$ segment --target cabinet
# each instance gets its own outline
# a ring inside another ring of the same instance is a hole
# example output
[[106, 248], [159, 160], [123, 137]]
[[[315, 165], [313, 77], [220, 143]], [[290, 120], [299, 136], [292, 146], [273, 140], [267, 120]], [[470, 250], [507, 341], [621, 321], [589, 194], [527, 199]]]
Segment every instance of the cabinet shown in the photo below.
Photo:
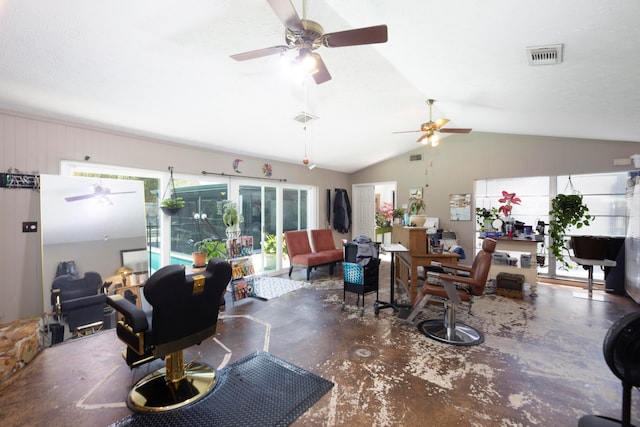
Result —
[[[537, 265], [536, 261], [537, 249], [537, 245], [543, 242], [535, 239], [533, 235], [531, 239], [521, 238], [497, 238], [496, 252], [508, 252], [512, 257], [516, 254], [518, 263], [517, 265], [511, 265], [492, 263], [489, 274], [489, 278], [495, 279], [500, 272], [523, 275], [525, 279], [525, 283], [529, 283], [531, 290], [531, 296], [536, 295], [537, 285]], [[522, 267], [520, 257], [522, 253], [531, 255], [530, 267]]]

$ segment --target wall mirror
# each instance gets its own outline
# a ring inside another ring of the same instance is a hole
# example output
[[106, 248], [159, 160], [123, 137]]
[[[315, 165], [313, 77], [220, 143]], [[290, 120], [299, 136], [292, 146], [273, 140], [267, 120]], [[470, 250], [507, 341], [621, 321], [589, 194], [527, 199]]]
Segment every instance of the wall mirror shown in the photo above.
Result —
[[[61, 262], [73, 261], [79, 277], [83, 277], [87, 272], [97, 272], [104, 282], [115, 276], [118, 269], [126, 265], [145, 279], [148, 271], [144, 193], [143, 182], [139, 181], [86, 177], [75, 177], [51, 175], [40, 175], [43, 297], [44, 311], [48, 313], [55, 311], [52, 305], [51, 288]], [[70, 338], [72, 334], [64, 319], [56, 319], [51, 315], [47, 320], [65, 326], [64, 339]], [[104, 327], [109, 327], [109, 321], [105, 318]]]

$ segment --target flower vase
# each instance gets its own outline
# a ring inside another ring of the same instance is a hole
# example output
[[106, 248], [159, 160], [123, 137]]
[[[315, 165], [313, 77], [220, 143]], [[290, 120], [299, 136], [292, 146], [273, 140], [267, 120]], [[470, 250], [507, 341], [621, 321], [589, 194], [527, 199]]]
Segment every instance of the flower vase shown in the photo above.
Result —
[[241, 229], [237, 226], [233, 226], [231, 227], [227, 227], [225, 231], [227, 238], [227, 240], [236, 240], [240, 237], [241, 233]]

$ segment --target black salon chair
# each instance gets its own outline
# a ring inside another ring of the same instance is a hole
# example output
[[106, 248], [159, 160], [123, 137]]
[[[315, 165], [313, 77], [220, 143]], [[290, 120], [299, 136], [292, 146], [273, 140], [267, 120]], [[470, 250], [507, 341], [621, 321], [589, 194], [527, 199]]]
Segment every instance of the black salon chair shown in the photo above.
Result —
[[631, 398], [632, 388], [640, 386], [640, 311], [636, 311], [622, 317], [611, 326], [604, 339], [603, 348], [604, 357], [613, 374], [621, 380], [623, 388], [622, 411], [622, 421], [605, 416], [589, 415], [581, 417], [578, 424], [579, 427], [594, 427], [631, 426]]
[[58, 320], [62, 319], [68, 323], [70, 332], [74, 335], [83, 335], [101, 329], [104, 321], [104, 309], [106, 305], [106, 296], [103, 291], [103, 284], [100, 274], [93, 272], [88, 272], [81, 278], [74, 278], [68, 275], [58, 276], [53, 280], [51, 292], [51, 301]]
[[166, 367], [151, 373], [138, 381], [128, 395], [127, 404], [130, 409], [137, 412], [155, 412], [166, 411], [181, 407], [199, 400], [212, 390], [216, 380], [215, 369], [203, 363], [184, 363], [183, 350], [208, 338], [215, 334], [221, 297], [231, 279], [231, 265], [221, 259], [211, 259], [204, 272], [187, 276], [183, 265], [169, 265], [158, 270], [146, 282], [143, 288], [144, 296], [152, 308], [147, 313], [120, 295], [109, 296], [108, 301], [123, 317], [116, 326], [117, 336], [128, 345], [123, 356], [131, 369], [161, 357], [166, 360]]

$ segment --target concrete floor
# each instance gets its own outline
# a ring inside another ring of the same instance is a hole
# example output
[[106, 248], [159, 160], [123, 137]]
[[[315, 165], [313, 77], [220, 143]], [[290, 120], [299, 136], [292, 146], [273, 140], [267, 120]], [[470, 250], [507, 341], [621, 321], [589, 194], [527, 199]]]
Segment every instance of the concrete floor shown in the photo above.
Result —
[[[186, 361], [202, 353], [204, 361], [219, 369], [257, 350], [264, 350], [334, 382], [335, 387], [296, 421], [294, 425], [355, 426], [572, 426], [582, 414], [595, 413], [620, 417], [621, 383], [608, 369], [602, 355], [602, 341], [607, 330], [617, 318], [639, 308], [630, 298], [598, 292], [606, 301], [591, 300], [574, 296], [575, 289], [554, 285], [539, 285], [537, 298], [525, 297], [522, 301], [491, 295], [477, 299], [472, 314], [460, 313], [459, 320], [477, 327], [486, 335], [485, 343], [472, 347], [451, 346], [428, 339], [413, 326], [402, 324], [391, 310], [383, 310], [377, 318], [371, 307], [376, 296], [367, 296], [367, 307], [363, 318], [355, 306], [355, 294], [347, 294], [347, 307], [342, 311], [342, 271], [339, 267], [331, 278], [325, 268], [312, 272], [311, 285], [269, 301], [250, 299], [232, 305], [228, 294], [226, 311], [221, 315], [215, 338], [184, 351]], [[3, 426], [108, 426], [131, 413], [123, 402], [130, 385], [163, 362], [159, 361], [131, 372], [121, 358], [122, 345], [112, 330], [44, 349], [28, 366], [0, 385], [0, 411]], [[381, 301], [389, 298], [389, 262], [383, 261], [380, 279]], [[640, 401], [634, 390], [632, 421], [640, 421]], [[441, 308], [430, 306], [421, 314], [422, 319], [441, 316]], [[295, 279], [304, 280], [304, 271], [295, 271]]]

